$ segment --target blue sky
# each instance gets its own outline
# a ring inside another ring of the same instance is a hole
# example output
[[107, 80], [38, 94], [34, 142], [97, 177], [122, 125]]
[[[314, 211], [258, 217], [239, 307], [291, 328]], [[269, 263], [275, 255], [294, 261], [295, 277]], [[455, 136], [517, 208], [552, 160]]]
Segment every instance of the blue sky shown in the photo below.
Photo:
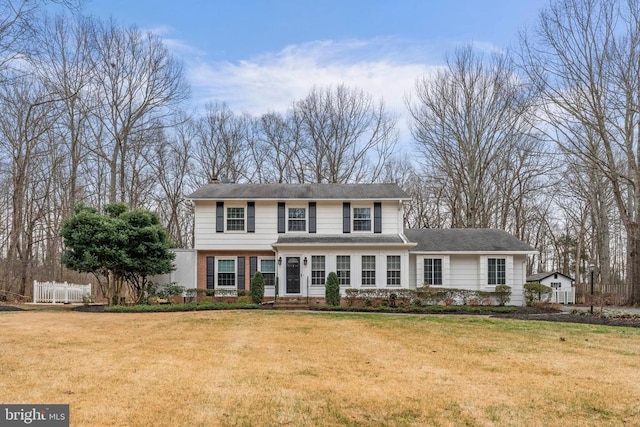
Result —
[[84, 13], [103, 18], [113, 17], [121, 25], [134, 24], [143, 29], [155, 32], [163, 38], [174, 55], [184, 60], [187, 77], [192, 86], [194, 108], [201, 108], [209, 101], [225, 101], [234, 109], [256, 114], [272, 111], [284, 111], [293, 100], [303, 98], [314, 85], [344, 84], [360, 87], [377, 99], [383, 99], [390, 110], [405, 118], [404, 99], [413, 89], [416, 79], [428, 73], [443, 63], [443, 55], [462, 43], [471, 42], [485, 51], [501, 50], [516, 42], [519, 29], [535, 24], [538, 13], [549, 0], [262, 0], [172, 1], [166, 0], [91, 0], [84, 4]]

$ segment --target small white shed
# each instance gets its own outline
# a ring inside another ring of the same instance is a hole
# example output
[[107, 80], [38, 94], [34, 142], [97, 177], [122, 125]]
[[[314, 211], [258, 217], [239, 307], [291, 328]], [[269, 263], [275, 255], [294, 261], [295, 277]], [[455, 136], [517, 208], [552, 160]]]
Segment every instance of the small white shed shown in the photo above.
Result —
[[553, 289], [553, 294], [550, 302], [564, 304], [575, 304], [575, 294], [574, 279], [571, 277], [557, 271], [553, 271], [551, 272], [546, 272], [538, 273], [527, 276], [526, 281], [528, 283], [540, 283], [550, 287]]

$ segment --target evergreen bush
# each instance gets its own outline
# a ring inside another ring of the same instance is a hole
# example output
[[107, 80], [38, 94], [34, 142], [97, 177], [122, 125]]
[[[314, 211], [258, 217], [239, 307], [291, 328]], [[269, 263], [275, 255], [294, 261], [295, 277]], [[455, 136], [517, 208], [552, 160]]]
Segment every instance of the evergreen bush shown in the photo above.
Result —
[[552, 288], [543, 284], [539, 283], [526, 283], [524, 286], [524, 293], [525, 301], [527, 306], [531, 306], [535, 302], [549, 302], [551, 298], [553, 292]]
[[510, 300], [512, 293], [511, 287], [505, 284], [502, 284], [495, 287], [495, 294], [497, 302], [499, 306], [503, 306], [507, 304]]
[[340, 290], [339, 281], [337, 276], [335, 272], [331, 272], [328, 276], [326, 281], [325, 290], [325, 300], [327, 305], [336, 306], [340, 306]]
[[263, 300], [264, 296], [264, 291], [265, 281], [264, 277], [262, 273], [258, 271], [254, 275], [251, 281], [250, 288], [251, 295], [251, 299], [254, 304], [261, 304]]

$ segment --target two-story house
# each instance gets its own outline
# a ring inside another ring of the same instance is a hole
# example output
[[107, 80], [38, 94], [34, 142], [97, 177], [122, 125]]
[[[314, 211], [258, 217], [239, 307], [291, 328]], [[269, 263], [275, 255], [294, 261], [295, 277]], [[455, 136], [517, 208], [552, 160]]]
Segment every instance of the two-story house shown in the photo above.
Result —
[[202, 187], [189, 196], [195, 208], [195, 286], [204, 289], [249, 289], [251, 277], [260, 270], [266, 278], [265, 297], [324, 297], [326, 278], [329, 272], [336, 272], [342, 288], [414, 288], [423, 284], [445, 287], [490, 290], [500, 283], [509, 284], [513, 289], [512, 304], [521, 304], [527, 254], [535, 253], [532, 248], [509, 234], [498, 230], [403, 230], [404, 205], [409, 199], [408, 195], [395, 184], [228, 184], [212, 183]]

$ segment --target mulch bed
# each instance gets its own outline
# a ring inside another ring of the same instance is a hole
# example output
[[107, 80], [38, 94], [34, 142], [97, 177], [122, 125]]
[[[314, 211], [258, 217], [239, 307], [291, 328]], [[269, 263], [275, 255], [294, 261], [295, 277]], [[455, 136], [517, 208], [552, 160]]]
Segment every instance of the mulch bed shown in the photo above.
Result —
[[25, 311], [24, 309], [14, 306], [10, 305], [0, 304], [0, 312], [3, 311]]
[[533, 307], [519, 307], [517, 312], [491, 315], [491, 317], [516, 319], [521, 320], [534, 320], [556, 322], [561, 322], [598, 325], [613, 326], [620, 326], [640, 328], [640, 318], [608, 318], [593, 316], [587, 314], [583, 315], [569, 313], [556, 310], [544, 310]]

